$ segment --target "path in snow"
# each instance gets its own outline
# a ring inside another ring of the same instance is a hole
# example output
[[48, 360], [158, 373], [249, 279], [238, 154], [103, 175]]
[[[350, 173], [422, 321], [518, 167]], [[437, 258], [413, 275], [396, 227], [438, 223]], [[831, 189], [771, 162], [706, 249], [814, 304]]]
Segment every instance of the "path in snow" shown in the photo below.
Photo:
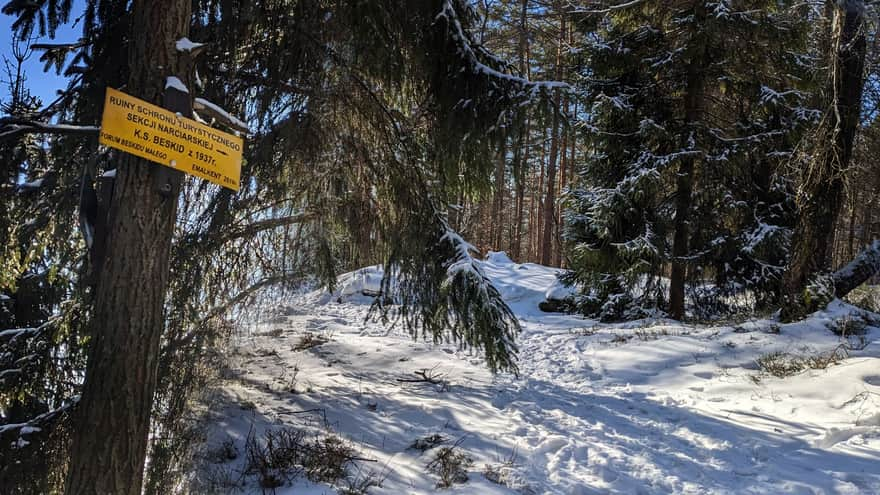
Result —
[[[372, 287], [380, 275], [372, 268], [342, 277], [343, 287], [335, 296], [315, 292], [296, 299], [278, 320], [256, 326], [240, 344], [238, 361], [209, 416], [208, 451], [225, 441], [234, 441], [240, 453], [246, 437], [280, 425], [321, 428], [325, 423], [357, 444], [363, 456], [380, 460], [361, 466], [385, 472], [385, 482], [370, 493], [410, 494], [435, 493], [436, 478], [424, 470], [432, 454], [407, 449], [414, 440], [436, 432], [455, 442], [474, 459], [469, 482], [446, 491], [461, 494], [740, 493], [847, 494], [880, 493], [880, 347], [877, 329], [868, 335], [869, 346], [827, 370], [810, 370], [784, 380], [760, 375], [754, 363], [759, 356], [776, 351], [810, 355], [835, 349], [841, 341], [824, 327], [850, 309], [838, 304], [802, 323], [781, 326], [777, 335], [770, 321], [755, 321], [735, 327], [697, 327], [670, 321], [643, 321], [609, 326], [571, 316], [541, 313], [536, 307], [548, 291], [559, 291], [553, 269], [532, 264], [518, 265], [497, 254], [482, 265], [524, 324], [519, 342], [521, 377], [488, 374], [477, 354], [414, 340], [407, 335], [364, 320], [370, 300], [357, 294]], [[438, 386], [399, 383], [418, 369], [436, 367], [452, 385], [446, 392]], [[332, 488], [302, 481], [277, 493], [335, 493]], [[329, 342], [307, 350], [293, 350], [306, 332], [329, 337]], [[507, 485], [492, 483], [482, 473], [486, 464], [501, 466]], [[243, 455], [222, 467], [231, 471], [242, 468]], [[261, 493], [253, 479], [246, 490]]]

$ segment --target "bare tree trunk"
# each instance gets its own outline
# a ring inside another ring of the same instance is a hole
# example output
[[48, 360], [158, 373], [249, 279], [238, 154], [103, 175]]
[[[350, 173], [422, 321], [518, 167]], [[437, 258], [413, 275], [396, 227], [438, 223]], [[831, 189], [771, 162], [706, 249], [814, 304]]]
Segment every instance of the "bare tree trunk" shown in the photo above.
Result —
[[527, 173], [529, 157], [529, 150], [527, 141], [531, 121], [527, 120], [525, 127], [520, 133], [517, 146], [515, 161], [517, 169], [515, 171], [516, 203], [515, 207], [514, 232], [511, 249], [513, 259], [517, 261], [521, 261], [522, 253], [521, 249], [522, 245], [524, 214], [525, 200], [525, 183], [527, 179]]
[[[695, 160], [694, 156], [686, 156], [681, 160], [676, 180], [675, 211], [671, 269], [670, 274], [669, 301], [669, 313], [672, 318], [683, 319], [685, 312], [685, 298], [686, 264], [684, 260], [689, 251], [689, 219], [692, 200]], [[689, 124], [698, 122], [701, 116], [705, 84], [704, 68], [706, 61], [705, 47], [699, 47], [699, 53], [689, 62], [686, 93], [684, 97], [685, 121]], [[703, 16], [702, 8], [697, 8], [698, 15]]]
[[842, 4], [833, 2], [833, 19], [831, 23], [830, 61], [831, 75], [829, 82], [829, 91], [833, 99], [820, 126], [817, 137], [819, 145], [802, 176], [797, 198], [799, 216], [794, 233], [791, 258], [782, 282], [783, 301], [783, 319], [791, 319], [811, 310], [802, 294], [810, 279], [818, 273], [830, 270], [831, 250], [834, 245], [834, 229], [843, 196], [843, 174], [851, 161], [854, 139], [858, 124], [864, 80], [863, 76], [866, 45], [863, 23], [864, 5], [863, 0], [851, 0]]
[[533, 201], [535, 208], [536, 229], [530, 224], [532, 243], [532, 259], [536, 262], [540, 262], [542, 256], [541, 247], [541, 235], [543, 232], [544, 210], [545, 205], [542, 199], [542, 193], [544, 189], [544, 182], [547, 153], [547, 130], [545, 126], [542, 130], [540, 168], [537, 177], [537, 187], [533, 193]]
[[505, 176], [506, 154], [507, 148], [505, 139], [500, 148], [499, 155], [496, 165], [494, 180], [495, 186], [490, 224], [489, 227], [492, 234], [491, 247], [494, 250], [501, 250], [503, 227], [504, 223], [502, 217], [503, 199], [506, 191], [505, 184]]
[[[540, 263], [547, 266], [551, 264], [553, 249], [552, 243], [555, 220], [556, 181], [557, 169], [557, 159], [559, 155], [559, 108], [555, 108], [552, 120], [551, 137], [550, 149], [548, 155], [546, 190], [543, 205], [543, 230], [542, 234]], [[557, 93], [557, 97], [561, 96]]]
[[[569, 162], [567, 153], [570, 131], [570, 127], [566, 126], [565, 130], [561, 134], [559, 155], [560, 157], [560, 170], [558, 184], [558, 191], [557, 195], [561, 197], [567, 185], [568, 168], [573, 165]], [[553, 266], [561, 267], [562, 263], [562, 223], [563, 221], [561, 208], [556, 209], [554, 220], [555, 226], [554, 246], [555, 245]], [[563, 106], [565, 115], [568, 115], [569, 105], [567, 97]]]
[[855, 256], [854, 250], [857, 210], [856, 208], [859, 191], [855, 191], [853, 199], [851, 202], [848, 230], [847, 257], [851, 258]]
[[[551, 140], [548, 161], [546, 191], [544, 202], [543, 231], [541, 246], [541, 264], [548, 266], [552, 264], [553, 254], [553, 235], [555, 224], [555, 214], [557, 167], [560, 151], [559, 115], [561, 111], [561, 92], [557, 89], [555, 93], [555, 101], [552, 120], [551, 133]], [[556, 51], [555, 72], [556, 80], [562, 80], [562, 52], [566, 28], [566, 20], [563, 14], [560, 23]], [[554, 10], [561, 12], [557, 4]]]
[[[82, 396], [77, 408], [72, 431], [71, 459], [65, 494], [140, 494], [157, 371], [160, 338], [165, 322], [163, 308], [169, 276], [169, 257], [180, 183], [179, 173], [130, 155], [121, 155], [111, 208], [105, 261], [98, 277], [89, 356]], [[130, 75], [126, 91], [148, 101], [159, 102], [163, 94], [166, 76], [173, 75], [179, 63], [174, 41], [187, 35], [191, 14], [191, 2], [180, 0], [160, 2], [136, 0], [132, 7], [129, 59]], [[188, 95], [178, 93], [174, 110], [185, 114], [191, 112]], [[165, 92], [166, 104], [170, 102], [170, 92]]]
[[[521, 262], [521, 250], [523, 233], [525, 182], [526, 182], [529, 157], [528, 139], [530, 128], [530, 120], [526, 119], [525, 128], [520, 132], [516, 146], [515, 169], [514, 176], [516, 191], [516, 207], [513, 241], [511, 247], [513, 259]], [[528, 64], [528, 26], [527, 21], [529, 0], [522, 0], [520, 9], [519, 42], [518, 54], [519, 58], [519, 68], [521, 75], [527, 79], [531, 76]]]

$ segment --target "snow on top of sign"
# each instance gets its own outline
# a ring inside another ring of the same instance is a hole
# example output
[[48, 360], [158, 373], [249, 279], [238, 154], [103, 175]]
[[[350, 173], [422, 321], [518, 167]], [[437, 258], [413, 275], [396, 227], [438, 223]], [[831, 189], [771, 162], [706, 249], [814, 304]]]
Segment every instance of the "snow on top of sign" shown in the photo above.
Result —
[[116, 170], [115, 168], [106, 171], [102, 173], [101, 177], [105, 177], [110, 178], [116, 177]]
[[248, 129], [248, 125], [241, 120], [233, 116], [223, 108], [203, 98], [197, 98], [193, 101], [197, 107], [199, 106], [206, 108], [219, 115], [221, 118], [226, 120], [234, 126], [246, 130]]
[[189, 93], [187, 88], [180, 79], [174, 76], [168, 76], [166, 82], [165, 89], [172, 88], [182, 92]]
[[185, 37], [184, 37], [176, 41], [176, 50], [180, 52], [190, 52], [204, 45], [203, 43], [194, 42]]

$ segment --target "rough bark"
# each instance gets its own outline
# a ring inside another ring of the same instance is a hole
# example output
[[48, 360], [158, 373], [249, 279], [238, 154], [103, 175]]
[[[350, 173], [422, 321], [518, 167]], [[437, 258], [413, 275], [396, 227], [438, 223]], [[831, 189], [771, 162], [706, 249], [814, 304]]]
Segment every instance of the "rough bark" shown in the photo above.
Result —
[[[528, 166], [529, 156], [527, 141], [530, 128], [530, 120], [526, 119], [525, 127], [520, 132], [517, 141], [514, 160], [516, 169], [514, 174], [516, 193], [514, 232], [511, 247], [511, 252], [514, 260], [521, 261], [521, 252], [524, 215], [526, 170]], [[530, 70], [527, 63], [528, 47], [528, 26], [527, 21], [529, 0], [522, 0], [520, 9], [519, 42], [518, 54], [519, 58], [519, 69], [522, 76], [528, 79]]]
[[[669, 314], [672, 318], [679, 319], [683, 318], [685, 313], [685, 285], [687, 264], [684, 260], [689, 251], [689, 219], [692, 200], [695, 159], [691, 154], [681, 160], [676, 180], [675, 209], [673, 241], [669, 293]], [[685, 123], [690, 127], [700, 120], [705, 87], [704, 66], [706, 62], [705, 47], [702, 47], [690, 62], [688, 67], [686, 92], [684, 98]], [[698, 15], [704, 15], [703, 9], [698, 9]]]
[[[556, 196], [557, 168], [560, 152], [560, 123], [559, 115], [561, 111], [561, 92], [557, 89], [555, 93], [555, 103], [553, 111], [550, 148], [548, 157], [546, 190], [543, 213], [543, 228], [541, 246], [541, 264], [547, 266], [551, 265], [553, 258], [553, 234], [556, 224], [555, 208]], [[562, 51], [566, 26], [566, 20], [564, 14], [560, 23], [555, 64], [556, 81], [562, 79]], [[560, 11], [558, 5], [556, 10]]]
[[880, 240], [876, 240], [850, 262], [834, 273], [832, 277], [834, 284], [835, 297], [841, 298], [868, 280], [880, 271]]
[[833, 98], [816, 137], [818, 145], [802, 175], [797, 198], [799, 214], [793, 237], [791, 258], [782, 282], [784, 319], [792, 319], [811, 310], [806, 303], [803, 293], [813, 276], [829, 270], [832, 257], [831, 249], [834, 245], [834, 227], [842, 203], [844, 188], [844, 173], [851, 160], [861, 105], [866, 44], [863, 25], [864, 1], [853, 0], [841, 4], [832, 1], [833, 18], [830, 24], [830, 73], [828, 93]]
[[515, 174], [515, 191], [516, 196], [515, 205], [514, 230], [511, 245], [511, 250], [512, 258], [517, 261], [522, 261], [522, 245], [525, 199], [525, 192], [526, 172], [529, 156], [527, 143], [526, 141], [531, 121], [527, 120], [525, 128], [521, 130], [516, 147], [514, 161], [516, 165]]
[[550, 149], [548, 155], [546, 190], [543, 206], [543, 228], [540, 253], [541, 252], [540, 263], [546, 266], [551, 264], [553, 249], [553, 232], [555, 224], [555, 213], [557, 162], [559, 154], [559, 108], [555, 108], [552, 121]]
[[[82, 395], [74, 420], [66, 493], [73, 495], [94, 494], [140, 494], [142, 482], [158, 360], [160, 338], [164, 325], [163, 308], [169, 276], [169, 256], [180, 182], [179, 174], [164, 167], [130, 155], [120, 154], [116, 182], [111, 204], [105, 260], [98, 278], [88, 363]], [[159, 2], [136, 0], [132, 6], [129, 54], [130, 75], [126, 91], [147, 101], [158, 102], [163, 94], [165, 77], [175, 73], [179, 63], [173, 42], [188, 34], [192, 3], [182, 0]], [[178, 93], [176, 101], [186, 106], [171, 109], [187, 114], [189, 97]]]
[[491, 233], [491, 248], [496, 250], [501, 249], [502, 236], [504, 223], [502, 217], [503, 200], [505, 193], [505, 178], [506, 154], [507, 150], [506, 141], [504, 141], [501, 146], [496, 164], [494, 179], [494, 191], [490, 225], [488, 226]]
[[[547, 153], [547, 128], [542, 129], [541, 152], [539, 161], [540, 167], [536, 174], [537, 187], [534, 191], [532, 200], [534, 207], [534, 221], [530, 220], [529, 224], [531, 243], [531, 261], [540, 262], [541, 258], [541, 236], [543, 232], [544, 208], [543, 195]], [[536, 229], [531, 227], [536, 224]]]

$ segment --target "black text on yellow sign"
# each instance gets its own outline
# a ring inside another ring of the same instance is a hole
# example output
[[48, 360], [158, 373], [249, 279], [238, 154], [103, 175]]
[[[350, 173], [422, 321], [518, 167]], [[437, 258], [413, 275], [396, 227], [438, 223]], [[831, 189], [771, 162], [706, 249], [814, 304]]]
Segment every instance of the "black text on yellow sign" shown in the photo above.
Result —
[[237, 191], [239, 187], [243, 145], [242, 138], [215, 129], [111, 88], [107, 88], [99, 141], [103, 145], [118, 149], [212, 182]]

